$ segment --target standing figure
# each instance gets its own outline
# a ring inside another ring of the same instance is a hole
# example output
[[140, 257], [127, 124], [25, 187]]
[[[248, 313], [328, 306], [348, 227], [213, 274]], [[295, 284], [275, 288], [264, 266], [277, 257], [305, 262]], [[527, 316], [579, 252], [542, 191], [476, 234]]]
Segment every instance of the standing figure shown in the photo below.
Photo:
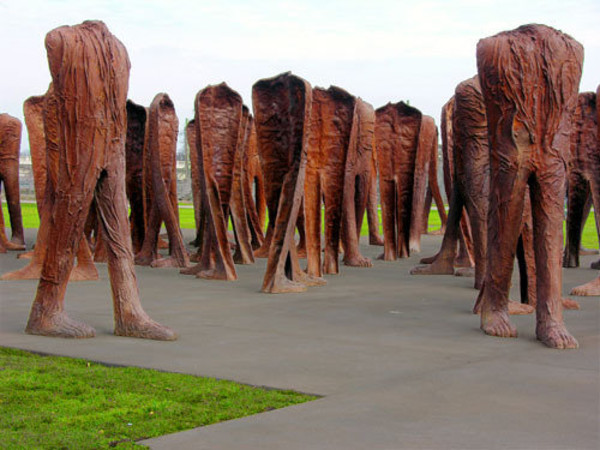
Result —
[[195, 102], [196, 151], [201, 162], [198, 166], [204, 181], [200, 183], [206, 195], [200, 199], [206, 206], [206, 221], [200, 221], [203, 232], [201, 238], [201, 252], [198, 265], [181, 272], [185, 274], [193, 274], [201, 278], [233, 281], [237, 278], [227, 234], [227, 225], [230, 212], [230, 202], [232, 191], [234, 164], [242, 122], [242, 99], [240, 95], [224, 83], [217, 85], [209, 86], [198, 92]]
[[378, 258], [391, 261], [409, 256], [409, 240], [414, 181], [415, 163], [422, 117], [421, 111], [402, 102], [395, 104], [390, 103], [376, 110], [375, 138], [377, 147], [384, 240], [384, 253]]
[[354, 108], [351, 133], [346, 162], [344, 181], [342, 221], [342, 242], [344, 253], [343, 261], [345, 265], [357, 267], [372, 267], [372, 261], [360, 253], [359, 245], [360, 233], [371, 189], [375, 188], [375, 199], [377, 198], [376, 187], [372, 185], [371, 180], [374, 172], [376, 180], [376, 173], [373, 166], [374, 138], [375, 115], [373, 107], [357, 97]]
[[[156, 95], [149, 109], [143, 172], [143, 176], [148, 188], [144, 193], [144, 212], [146, 216], [143, 245], [135, 258], [136, 264], [157, 267], [186, 267], [190, 264], [179, 225], [179, 219], [176, 189], [176, 150], [178, 130], [178, 122], [173, 103], [167, 94], [161, 93]], [[169, 239], [169, 258], [158, 258], [159, 232], [163, 221], [165, 224]]]
[[[574, 287], [571, 291], [571, 295], [590, 296], [600, 296], [600, 275], [591, 281], [582, 285]], [[597, 146], [596, 155], [600, 155], [600, 108], [596, 107], [596, 111], [597, 117], [596, 122], [598, 126], [597, 129]], [[600, 95], [600, 85], [599, 85], [596, 92], [596, 100]], [[595, 266], [598, 262], [592, 264], [592, 268], [599, 268]], [[600, 221], [596, 218], [597, 226]], [[595, 210], [599, 209], [594, 205]], [[599, 214], [596, 210], [594, 214]]]
[[579, 267], [579, 260], [582, 230], [589, 213], [589, 208], [593, 203], [596, 222], [596, 228], [600, 240], [600, 148], [598, 144], [597, 100], [594, 92], [579, 93], [577, 106], [573, 120], [570, 145], [570, 158], [568, 168], [568, 207], [565, 245], [563, 261], [563, 267]]
[[59, 27], [48, 33], [45, 41], [55, 94], [47, 101], [56, 103], [57, 134], [58, 166], [57, 187], [53, 194], [52, 210], [49, 215], [47, 250], [40, 279], [26, 329], [31, 334], [66, 337], [90, 337], [95, 335], [94, 328], [70, 318], [64, 310], [64, 297], [77, 245], [81, 239], [87, 215], [93, 198], [97, 201], [100, 222], [106, 237], [108, 252], [108, 268], [112, 290], [116, 335], [165, 340], [176, 340], [176, 334], [171, 330], [153, 321], [144, 311], [141, 305], [134, 268], [127, 214], [125, 182], [126, 103], [130, 64], [125, 48], [101, 21], [86, 21], [79, 25]]
[[24, 234], [20, 202], [19, 179], [19, 157], [22, 126], [19, 120], [7, 114], [0, 114], [0, 187], [4, 186], [11, 226], [12, 234], [10, 242], [5, 235], [4, 218], [0, 208], [0, 251], [5, 250], [23, 250], [25, 247]]
[[309, 276], [300, 269], [294, 239], [294, 231], [304, 191], [309, 125], [312, 101], [312, 89], [308, 82], [288, 72], [272, 78], [259, 80], [253, 85], [252, 96], [258, 146], [265, 180], [265, 192], [269, 214], [269, 224], [273, 223], [266, 271], [262, 287], [262, 292], [273, 293], [301, 292], [306, 290], [306, 286], [324, 284], [324, 280]]
[[508, 315], [508, 298], [514, 259], [520, 232], [527, 186], [529, 185], [532, 209], [537, 285], [536, 324], [536, 337], [551, 348], [574, 348], [579, 345], [563, 324], [561, 296], [562, 282], [562, 221], [564, 216], [565, 168], [568, 157], [571, 117], [575, 109], [583, 59], [583, 47], [569, 36], [543, 25], [526, 25], [512, 31], [504, 32], [480, 41], [477, 46], [477, 61], [479, 77], [487, 112], [491, 170], [487, 260], [489, 268], [478, 301], [481, 308], [481, 328], [487, 334], [502, 337], [516, 337], [517, 332]]
[[[317, 88], [313, 89], [313, 100], [310, 124], [305, 185], [305, 213], [307, 253], [307, 273], [311, 276], [320, 277], [324, 274], [339, 274], [339, 248], [346, 161], [353, 121], [356, 99], [344, 90], [333, 86], [328, 89]], [[322, 199], [324, 204], [325, 245], [322, 266], [321, 263], [321, 209]]]

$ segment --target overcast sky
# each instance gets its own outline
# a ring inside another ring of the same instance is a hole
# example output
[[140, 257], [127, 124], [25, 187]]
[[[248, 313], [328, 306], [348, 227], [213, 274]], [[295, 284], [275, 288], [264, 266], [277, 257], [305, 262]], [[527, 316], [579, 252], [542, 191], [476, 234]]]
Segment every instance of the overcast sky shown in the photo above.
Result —
[[[242, 95], [246, 104], [251, 107], [251, 86], [257, 80], [290, 70], [316, 86], [338, 85], [378, 107], [390, 101], [406, 100], [439, 122], [440, 108], [452, 94], [457, 83], [476, 74], [475, 49], [478, 39], [527, 23], [544, 23], [568, 33], [585, 46], [585, 59], [581, 90], [595, 90], [600, 81], [600, 0], [444, 0], [276, 1], [237, 0], [206, 1], [202, 0], [128, 0], [106, 1], [64, 0], [0, 0], [0, 53], [2, 60], [0, 94], [0, 110], [22, 119], [22, 103], [29, 96], [44, 93], [50, 81], [44, 42], [45, 33], [59, 25], [76, 24], [88, 19], [101, 19], [126, 46], [132, 63], [129, 98], [147, 106], [158, 92], [167, 92], [173, 100], [181, 123], [193, 116], [193, 101], [196, 93], [205, 86], [225, 81]], [[29, 148], [24, 134], [21, 148]]]

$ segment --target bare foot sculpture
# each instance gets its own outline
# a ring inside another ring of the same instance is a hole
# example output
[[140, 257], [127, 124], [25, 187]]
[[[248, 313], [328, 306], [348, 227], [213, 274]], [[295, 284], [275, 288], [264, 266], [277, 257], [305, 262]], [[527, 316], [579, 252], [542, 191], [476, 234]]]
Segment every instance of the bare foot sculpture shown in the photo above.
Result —
[[0, 209], [0, 216], [2, 221], [0, 231], [0, 251], [13, 250], [24, 250], [25, 246], [23, 225], [20, 202], [19, 179], [19, 157], [22, 126], [20, 120], [7, 114], [0, 114], [0, 187], [4, 186], [11, 226], [11, 237], [10, 242], [5, 235], [4, 220]]
[[[178, 121], [173, 103], [167, 94], [161, 93], [156, 95], [149, 109], [147, 121], [148, 130], [147, 134], [146, 155], [144, 159], [144, 178], [150, 177], [152, 198], [146, 198], [144, 202], [149, 209], [146, 213], [147, 220], [145, 226], [143, 245], [135, 258], [135, 263], [141, 265], [150, 265], [154, 267], [189, 267], [189, 258], [183, 240], [179, 224], [178, 206], [176, 194], [176, 147], [178, 131]], [[169, 257], [161, 258], [158, 254], [158, 245], [160, 226], [164, 220], [169, 239]]]
[[[480, 82], [486, 106], [491, 150], [490, 155], [491, 169], [487, 256], [489, 269], [478, 300], [481, 305], [481, 329], [487, 334], [500, 337], [516, 337], [517, 330], [508, 317], [508, 294], [523, 212], [526, 187], [530, 187], [534, 232], [537, 285], [536, 337], [551, 348], [575, 348], [579, 345], [566, 329], [563, 321], [561, 297], [562, 220], [564, 215], [565, 173], [564, 161], [567, 157], [571, 119], [577, 103], [577, 92], [581, 75], [584, 48], [569, 36], [543, 25], [525, 25], [517, 29], [480, 40], [477, 46], [477, 62]], [[529, 95], [535, 87], [536, 95]], [[520, 77], [511, 77], [516, 72]]]
[[126, 108], [127, 112], [126, 157], [126, 191], [130, 206], [130, 214], [129, 218], [130, 224], [132, 242], [134, 254], [138, 253], [141, 249], [145, 238], [144, 197], [143, 183], [144, 185], [143, 169], [147, 119], [147, 108], [137, 104], [130, 100], [127, 100]]
[[387, 261], [391, 261], [409, 256], [409, 240], [414, 180], [415, 162], [422, 116], [421, 112], [403, 102], [395, 104], [390, 103], [376, 110], [375, 138], [377, 143], [377, 152], [380, 182], [380, 190], [384, 239], [384, 253], [378, 258]]
[[125, 186], [126, 101], [130, 63], [124, 46], [111, 34], [103, 23], [98, 21], [87, 21], [79, 25], [59, 27], [48, 33], [45, 41], [55, 93], [52, 99], [56, 104], [57, 122], [62, 124], [58, 131], [59, 166], [56, 192], [49, 221], [47, 253], [43, 263], [42, 273], [25, 332], [32, 334], [62, 337], [92, 337], [95, 333], [94, 328], [70, 318], [64, 310], [64, 295], [73, 263], [75, 248], [82, 235], [87, 214], [93, 198], [97, 199], [101, 224], [107, 237], [109, 271], [112, 290], [116, 335], [163, 340], [175, 340], [177, 335], [171, 330], [153, 321], [144, 311], [141, 305], [134, 268], [127, 216], [127, 204]]
[[[345, 171], [356, 100], [352, 95], [337, 87], [333, 86], [327, 89], [317, 88], [312, 90], [313, 99], [308, 146], [304, 204], [305, 208], [307, 252], [307, 272], [310, 276], [320, 277], [324, 274], [339, 274], [339, 246]], [[323, 261], [321, 265], [321, 209], [322, 199], [324, 204], [324, 220], [325, 228]]]
[[197, 94], [195, 102], [195, 115], [197, 152], [202, 162], [203, 187], [205, 194], [204, 200], [206, 206], [206, 221], [203, 225], [202, 244], [202, 252], [197, 265], [181, 272], [185, 274], [194, 274], [200, 278], [232, 281], [237, 279], [236, 273], [227, 234], [227, 222], [229, 215], [236, 151], [239, 145], [239, 137], [242, 127], [242, 100], [240, 95], [224, 83], [206, 87]]
[[[30, 149], [32, 157], [32, 165], [40, 225], [37, 236], [37, 241], [30, 261], [25, 267], [2, 275], [0, 279], [5, 280], [16, 280], [39, 279], [42, 273], [42, 268], [48, 247], [50, 215], [56, 198], [59, 167], [59, 154], [58, 150], [59, 126], [57, 104], [52, 85], [44, 96], [31, 97], [24, 102], [24, 113], [30, 141]], [[77, 264], [70, 273], [69, 281], [82, 281], [95, 280], [99, 278], [97, 269], [94, 264], [91, 251], [88, 242], [82, 234], [77, 245]]]
[[[367, 206], [368, 200], [371, 195], [370, 189], [375, 188], [371, 181], [375, 169], [373, 165], [375, 113], [373, 107], [357, 97], [354, 108], [350, 140], [347, 154], [344, 178], [342, 224], [342, 241], [344, 253], [343, 261], [345, 265], [357, 267], [372, 267], [372, 261], [360, 253], [359, 245], [360, 233]], [[375, 220], [378, 228], [377, 216]]]
[[[567, 232], [563, 260], [563, 267], [579, 267], [579, 258], [581, 243], [581, 236], [587, 215], [588, 200], [591, 196], [597, 225], [600, 221], [600, 158], [598, 146], [597, 98], [594, 92], [579, 93], [577, 106], [573, 120], [573, 127], [571, 132], [570, 155], [568, 170], [568, 199]], [[599, 225], [596, 231], [600, 230]], [[598, 235], [600, 240], [600, 231]]]
[[312, 102], [312, 89], [308, 82], [288, 72], [272, 78], [259, 80], [253, 85], [252, 92], [253, 106], [258, 145], [265, 181], [265, 192], [269, 214], [269, 223], [273, 224], [266, 271], [261, 291], [268, 293], [281, 293], [302, 292], [310, 285], [324, 284], [322, 279], [310, 277], [300, 269], [294, 239], [294, 231], [304, 191], [304, 181], [306, 168], [309, 125]]

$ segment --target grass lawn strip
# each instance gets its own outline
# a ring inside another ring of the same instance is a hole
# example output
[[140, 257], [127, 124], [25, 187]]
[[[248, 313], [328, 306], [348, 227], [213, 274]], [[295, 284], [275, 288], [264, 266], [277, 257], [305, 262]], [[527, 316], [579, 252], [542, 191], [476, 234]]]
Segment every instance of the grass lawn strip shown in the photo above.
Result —
[[39, 355], [19, 350], [0, 347], [0, 448], [73, 448], [84, 449], [117, 447], [121, 448], [140, 447], [135, 441], [238, 418], [313, 400], [317, 397], [294, 392], [248, 386], [229, 381], [130, 367], [111, 367], [80, 359]]

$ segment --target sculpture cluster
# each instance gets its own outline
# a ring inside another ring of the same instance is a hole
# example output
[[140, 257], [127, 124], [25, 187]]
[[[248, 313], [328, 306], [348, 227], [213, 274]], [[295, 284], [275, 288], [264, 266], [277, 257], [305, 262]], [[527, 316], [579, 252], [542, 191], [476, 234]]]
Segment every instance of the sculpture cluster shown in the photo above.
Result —
[[[384, 246], [380, 259], [391, 261], [420, 251], [422, 234], [427, 232], [430, 207], [435, 200], [444, 235], [440, 251], [410, 272], [414, 274], [452, 274], [475, 277], [475, 288], [481, 290], [473, 311], [481, 314], [481, 327], [487, 334], [506, 337], [517, 336], [508, 314], [537, 313], [536, 336], [550, 347], [571, 348], [578, 344], [563, 325], [562, 308], [578, 308], [577, 303], [561, 297], [561, 260], [566, 267], [578, 266], [582, 228], [592, 204], [597, 218], [600, 210], [599, 113], [594, 92], [577, 95], [583, 56], [582, 46], [568, 36], [543, 25], [528, 25], [481, 40], [477, 47], [478, 75], [459, 84], [442, 110], [441, 129], [444, 183], [451, 207], [447, 217], [437, 181], [438, 132], [434, 119], [402, 101], [375, 108], [339, 87], [317, 88], [290, 72], [257, 81], [252, 88], [252, 115], [238, 93], [224, 83], [200, 89], [194, 101], [195, 117], [185, 125], [186, 142], [190, 150], [196, 252], [189, 257], [179, 226], [176, 181], [176, 150], [179, 121], [169, 95], [158, 93], [148, 109], [126, 99], [130, 64], [126, 50], [101, 22], [89, 21], [77, 26], [56, 28], [45, 37], [52, 82], [46, 95], [26, 99], [24, 113], [30, 142], [40, 225], [36, 245], [27, 267], [4, 275], [3, 279], [41, 278], [27, 327], [28, 333], [72, 337], [94, 336], [94, 329], [71, 319], [64, 313], [64, 293], [68, 280], [98, 279], [95, 262], [108, 262], [115, 315], [115, 334], [165, 340], [176, 339], [175, 333], [151, 320], [141, 308], [133, 264], [181, 268], [181, 273], [207, 279], [235, 281], [235, 264], [254, 264], [255, 258], [268, 257], [262, 292], [291, 293], [327, 283], [322, 276], [339, 273], [340, 251], [346, 266], [372, 267], [371, 260], [360, 253], [359, 238], [365, 211], [369, 221], [369, 244]], [[0, 115], [0, 181], [6, 186], [13, 236], [7, 240], [1, 215], [0, 252], [24, 248], [18, 193], [18, 158], [21, 124], [6, 114]], [[520, 263], [521, 303], [509, 301], [508, 294], [515, 255]], [[568, 177], [568, 243], [562, 255], [563, 200]], [[600, 295], [600, 278], [572, 290], [577, 295]], [[383, 240], [378, 233], [377, 172], [382, 212]], [[168, 242], [159, 235], [164, 223]], [[306, 270], [299, 262], [306, 256]]]

